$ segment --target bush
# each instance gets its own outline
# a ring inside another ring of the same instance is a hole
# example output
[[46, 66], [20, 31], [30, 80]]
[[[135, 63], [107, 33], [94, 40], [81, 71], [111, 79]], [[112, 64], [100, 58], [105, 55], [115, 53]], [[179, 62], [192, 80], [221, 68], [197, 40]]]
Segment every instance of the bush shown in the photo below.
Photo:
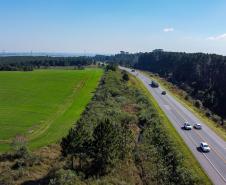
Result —
[[184, 99], [188, 101], [191, 101], [192, 98], [188, 95], [185, 95]]
[[208, 118], [212, 116], [212, 115], [211, 111], [207, 110], [206, 109], [205, 114]]
[[127, 72], [123, 72], [123, 76], [122, 77], [123, 81], [129, 81], [129, 76]]
[[108, 64], [105, 69], [106, 69], [106, 71], [112, 70], [110, 71], [116, 71], [117, 66], [114, 64]]
[[27, 147], [26, 146], [22, 146], [16, 150], [14, 154], [15, 156], [15, 158], [21, 158], [26, 159], [30, 157], [30, 153]]
[[81, 181], [79, 179], [73, 171], [69, 170], [64, 170], [62, 169], [56, 172], [55, 173], [51, 178], [49, 182], [49, 185], [82, 185]]
[[196, 107], [200, 109], [201, 107], [202, 109], [202, 105], [203, 106], [201, 101], [199, 100], [195, 100], [194, 104], [195, 106]]
[[214, 114], [213, 113], [212, 117], [211, 117], [214, 122], [219, 123], [221, 122], [221, 119], [218, 115]]

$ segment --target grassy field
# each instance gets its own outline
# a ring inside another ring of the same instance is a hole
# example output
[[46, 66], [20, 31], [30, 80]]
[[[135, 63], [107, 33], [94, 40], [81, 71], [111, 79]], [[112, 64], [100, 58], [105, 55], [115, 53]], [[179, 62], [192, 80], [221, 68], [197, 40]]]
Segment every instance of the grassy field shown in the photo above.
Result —
[[176, 147], [177, 145], [177, 149], [183, 155], [184, 159], [183, 163], [185, 166], [186, 167], [191, 169], [201, 180], [201, 181], [199, 184], [211, 185], [212, 183], [211, 181], [205, 173], [202, 168], [189, 149], [186, 145], [181, 137], [171, 123], [156, 101], [150, 93], [146, 88], [141, 81], [134, 77], [135, 76], [130, 75], [131, 83], [143, 91], [146, 96], [148, 96], [153, 105], [158, 112], [159, 115], [161, 119], [164, 124], [164, 128], [170, 138], [175, 144]]
[[44, 70], [37, 70], [30, 72], [0, 72], [0, 147], [0, 151], [4, 151], [8, 150], [12, 139], [17, 135], [23, 135], [28, 141], [29, 146], [31, 149], [43, 146], [57, 141], [65, 135], [79, 117], [92, 96], [92, 92], [94, 91], [103, 72], [99, 69], [91, 68], [93, 69], [79, 70], [64, 70], [60, 69]]

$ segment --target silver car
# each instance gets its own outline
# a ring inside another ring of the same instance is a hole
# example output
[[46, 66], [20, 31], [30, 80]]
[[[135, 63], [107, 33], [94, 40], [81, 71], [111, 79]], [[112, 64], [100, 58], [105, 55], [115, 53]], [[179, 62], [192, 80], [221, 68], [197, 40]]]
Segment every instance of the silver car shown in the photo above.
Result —
[[194, 128], [197, 129], [202, 129], [202, 128], [201, 124], [197, 123], [195, 125], [194, 123]]
[[184, 125], [184, 129], [187, 130], [191, 130], [192, 128], [192, 126], [187, 122], [185, 122]]
[[210, 148], [208, 144], [205, 142], [201, 142], [200, 144], [200, 148], [201, 148], [203, 152], [210, 152]]

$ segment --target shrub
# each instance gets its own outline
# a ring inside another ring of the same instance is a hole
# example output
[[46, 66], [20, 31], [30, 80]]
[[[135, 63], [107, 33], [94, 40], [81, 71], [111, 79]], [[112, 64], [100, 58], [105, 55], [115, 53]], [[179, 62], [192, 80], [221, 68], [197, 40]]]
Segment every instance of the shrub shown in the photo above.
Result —
[[191, 97], [189, 95], [185, 95], [184, 99], [188, 101], [191, 101]]
[[70, 170], [64, 170], [62, 169], [56, 172], [55, 173], [51, 178], [49, 182], [49, 185], [78, 185], [82, 184], [81, 182], [74, 172]]
[[201, 101], [199, 100], [195, 100], [194, 104], [195, 106], [196, 107], [200, 109], [201, 107], [202, 109], [202, 105], [203, 106]]
[[221, 122], [221, 119], [218, 115], [214, 114], [213, 113], [212, 119], [214, 122], [219, 123]]
[[26, 159], [30, 157], [30, 153], [27, 147], [26, 146], [22, 146], [16, 150], [14, 154], [15, 156], [15, 158], [21, 158]]
[[211, 117], [212, 115], [211, 111], [210, 110], [206, 110], [205, 113], [205, 114], [207, 117]]
[[129, 75], [125, 72], [124, 72], [122, 77], [123, 81], [129, 81]]

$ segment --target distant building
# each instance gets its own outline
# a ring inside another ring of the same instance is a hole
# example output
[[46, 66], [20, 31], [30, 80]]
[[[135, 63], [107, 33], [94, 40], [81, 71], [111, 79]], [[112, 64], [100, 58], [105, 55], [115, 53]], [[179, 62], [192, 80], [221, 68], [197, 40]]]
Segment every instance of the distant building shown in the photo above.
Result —
[[129, 54], [129, 52], [121, 51], [120, 50], [120, 54], [125, 55], [125, 54]]

